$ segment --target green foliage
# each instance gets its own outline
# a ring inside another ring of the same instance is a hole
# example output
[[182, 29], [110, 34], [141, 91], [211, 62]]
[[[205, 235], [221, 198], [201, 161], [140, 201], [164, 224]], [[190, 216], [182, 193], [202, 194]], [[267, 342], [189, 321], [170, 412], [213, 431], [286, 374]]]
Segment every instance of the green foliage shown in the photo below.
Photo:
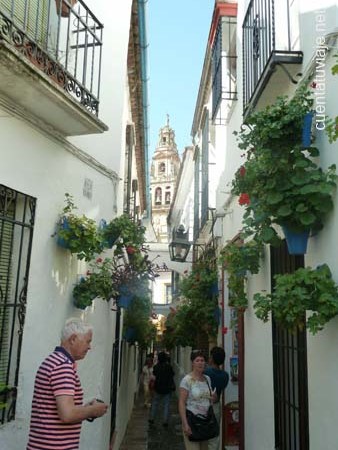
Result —
[[[272, 293], [264, 295], [258, 293], [254, 295], [254, 308], [257, 317], [267, 323], [270, 312], [276, 321], [286, 328], [291, 330], [302, 329], [306, 326], [312, 334], [316, 334], [319, 330], [322, 330], [327, 322], [338, 314], [338, 287], [332, 278], [331, 272], [328, 266], [324, 264], [315, 269], [307, 268], [300, 268], [291, 274], [275, 275], [275, 287]], [[306, 311], [311, 311], [312, 313], [306, 321]]]
[[245, 243], [230, 243], [223, 248], [220, 257], [220, 261], [225, 267], [228, 274], [229, 306], [241, 308], [246, 308], [248, 304], [248, 301], [245, 290], [245, 284], [247, 271], [249, 271], [253, 274], [257, 274], [259, 272], [260, 264], [260, 259], [263, 254], [263, 245], [253, 240]]
[[131, 253], [132, 254], [140, 250], [145, 242], [145, 227], [142, 226], [133, 221], [127, 214], [123, 214], [111, 220], [101, 231], [101, 237], [103, 242], [107, 245], [108, 242], [115, 242], [115, 254], [117, 255], [121, 254], [123, 248], [129, 248]]
[[315, 233], [322, 228], [325, 215], [333, 208], [332, 193], [336, 185], [335, 165], [330, 166], [325, 173], [313, 160], [319, 154], [316, 147], [302, 148], [301, 141], [303, 121], [305, 114], [311, 110], [313, 102], [308, 91], [302, 87], [289, 102], [286, 97], [279, 97], [274, 105], [269, 106], [263, 110], [250, 115], [240, 132], [236, 133], [239, 140], [239, 148], [245, 151], [246, 159], [245, 163], [238, 169], [232, 182], [232, 193], [239, 196], [239, 203], [245, 205], [243, 220], [245, 235], [254, 235], [254, 239], [261, 242], [278, 243], [278, 237], [272, 225], [276, 224], [285, 226], [294, 231], [300, 231], [311, 230]]
[[78, 284], [74, 287], [73, 291], [74, 305], [81, 309], [91, 305], [93, 300], [98, 297], [108, 301], [117, 295], [117, 290], [113, 280], [113, 275], [117, 268], [117, 264], [114, 259], [106, 258], [105, 259], [97, 258], [95, 262], [93, 260], [89, 265], [89, 269], [87, 272], [86, 277], [82, 278]]
[[[152, 323], [150, 319], [151, 309], [151, 301], [149, 295], [139, 295], [134, 297], [134, 299], [130, 307], [125, 311], [123, 325], [124, 329], [131, 328], [135, 329], [135, 342], [139, 342], [138, 343], [141, 349], [146, 349], [156, 337], [156, 327]], [[146, 289], [145, 285], [141, 290], [143, 293]]]
[[[326, 119], [325, 128], [330, 144], [331, 143], [335, 142], [338, 138], [338, 116], [334, 117], [336, 118], [328, 118]], [[332, 66], [331, 71], [332, 75], [337, 75], [338, 73], [338, 59], [335, 64]], [[333, 55], [337, 58], [338, 56], [338, 55]]]
[[[166, 325], [167, 330], [171, 329], [172, 340], [183, 346], [194, 345], [197, 341], [198, 337], [201, 333], [207, 333], [209, 337], [215, 337], [217, 333], [217, 329], [218, 325], [215, 318], [215, 311], [218, 307], [217, 285], [218, 279], [215, 261], [208, 258], [200, 260], [194, 264], [192, 271], [181, 280], [179, 287], [179, 294], [182, 299], [175, 315]], [[169, 344], [167, 348], [170, 348], [170, 341]]]
[[8, 406], [7, 401], [5, 401], [7, 395], [10, 394], [13, 388], [10, 386], [0, 383], [0, 411]]
[[78, 259], [89, 261], [94, 258], [94, 256], [102, 251], [102, 243], [97, 231], [97, 226], [94, 220], [86, 217], [85, 215], [79, 216], [74, 213], [74, 210], [77, 209], [73, 201], [73, 197], [67, 193], [65, 195], [65, 201], [66, 205], [63, 209], [58, 225], [57, 236], [62, 239], [72, 253], [76, 253]]

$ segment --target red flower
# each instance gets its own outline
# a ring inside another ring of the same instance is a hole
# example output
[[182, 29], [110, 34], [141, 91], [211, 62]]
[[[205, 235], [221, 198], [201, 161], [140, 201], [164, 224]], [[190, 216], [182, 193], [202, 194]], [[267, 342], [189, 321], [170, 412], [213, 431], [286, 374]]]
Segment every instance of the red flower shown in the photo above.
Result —
[[244, 177], [246, 172], [246, 170], [244, 166], [241, 166], [239, 170], [239, 172], [240, 176]]
[[100, 263], [104, 260], [100, 257], [96, 259], [97, 264], [98, 263]]
[[224, 301], [221, 301], [220, 303], [220, 307], [221, 305], [223, 308], [224, 304]]
[[246, 193], [242, 193], [240, 196], [238, 201], [240, 205], [249, 205], [250, 203], [250, 199], [248, 194]]
[[222, 333], [223, 335], [227, 334], [228, 330], [228, 328], [226, 327], [222, 327]]
[[128, 246], [127, 245], [126, 250], [128, 254], [133, 254], [137, 251], [136, 250], [135, 248], [131, 246]]
[[313, 81], [310, 85], [311, 88], [315, 89], [317, 85], [316, 82]]

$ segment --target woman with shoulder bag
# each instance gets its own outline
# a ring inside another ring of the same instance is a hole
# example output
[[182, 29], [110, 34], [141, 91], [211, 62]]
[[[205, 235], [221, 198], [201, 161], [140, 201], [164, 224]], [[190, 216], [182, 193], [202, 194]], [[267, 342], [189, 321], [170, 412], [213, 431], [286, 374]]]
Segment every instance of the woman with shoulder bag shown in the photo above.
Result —
[[179, 411], [182, 423], [184, 441], [186, 450], [208, 450], [208, 440], [216, 437], [219, 433], [219, 427], [213, 411], [212, 404], [217, 399], [216, 392], [212, 391], [210, 379], [208, 376], [203, 374], [206, 362], [203, 351], [196, 350], [191, 352], [192, 371], [182, 379], [180, 384], [179, 401]]

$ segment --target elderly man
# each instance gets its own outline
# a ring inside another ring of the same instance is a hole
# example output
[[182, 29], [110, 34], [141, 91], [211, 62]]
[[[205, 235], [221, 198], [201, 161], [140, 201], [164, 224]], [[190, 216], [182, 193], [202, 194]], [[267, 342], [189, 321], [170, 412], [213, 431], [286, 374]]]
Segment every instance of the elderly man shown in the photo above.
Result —
[[79, 319], [73, 318], [67, 321], [62, 331], [61, 338], [61, 344], [42, 363], [37, 372], [35, 382], [32, 404], [30, 429], [27, 450], [58, 450], [78, 450], [82, 420], [100, 417], [106, 413], [108, 405], [94, 400], [83, 406], [83, 392], [77, 371], [76, 361], [84, 358], [91, 347], [92, 335], [92, 327]]

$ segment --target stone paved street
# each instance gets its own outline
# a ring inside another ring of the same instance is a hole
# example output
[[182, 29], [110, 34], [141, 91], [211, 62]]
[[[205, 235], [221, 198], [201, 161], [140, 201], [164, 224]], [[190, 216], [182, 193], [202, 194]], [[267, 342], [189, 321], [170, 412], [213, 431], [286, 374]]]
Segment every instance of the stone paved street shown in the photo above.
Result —
[[119, 450], [184, 450], [183, 440], [180, 420], [177, 408], [177, 398], [174, 394], [171, 404], [171, 414], [168, 428], [163, 427], [161, 422], [156, 422], [152, 425], [148, 425], [148, 418], [149, 410], [146, 409], [143, 404], [143, 396], [139, 395], [134, 408], [131, 419], [130, 419], [125, 437]]

